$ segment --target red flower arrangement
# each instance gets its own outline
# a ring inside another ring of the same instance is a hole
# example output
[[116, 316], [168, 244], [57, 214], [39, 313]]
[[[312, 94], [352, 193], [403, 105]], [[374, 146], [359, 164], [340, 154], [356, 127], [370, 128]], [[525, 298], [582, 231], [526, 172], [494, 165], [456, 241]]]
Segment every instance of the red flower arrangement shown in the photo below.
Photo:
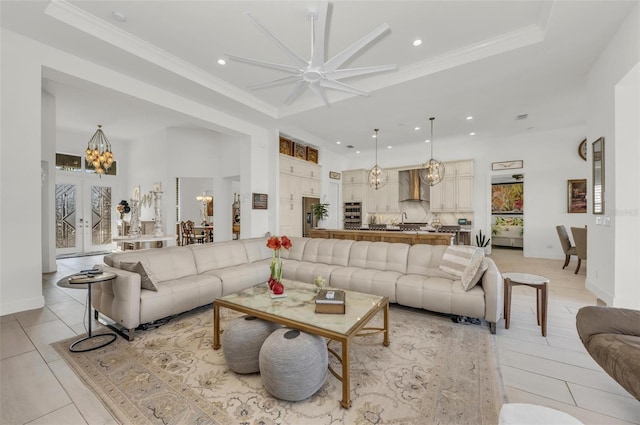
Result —
[[272, 257], [272, 261], [270, 267], [271, 275], [268, 284], [274, 294], [279, 295], [284, 292], [284, 287], [282, 284], [282, 264], [280, 255], [283, 248], [288, 250], [291, 248], [292, 244], [291, 240], [285, 236], [280, 237], [274, 236], [268, 239], [266, 246], [273, 250]]

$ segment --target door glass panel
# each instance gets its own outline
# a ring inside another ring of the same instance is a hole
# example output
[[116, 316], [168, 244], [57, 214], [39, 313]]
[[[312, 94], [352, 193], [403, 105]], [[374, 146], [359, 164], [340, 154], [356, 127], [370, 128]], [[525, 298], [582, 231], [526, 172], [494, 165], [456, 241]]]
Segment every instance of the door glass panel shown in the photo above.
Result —
[[56, 184], [55, 199], [56, 229], [56, 248], [71, 248], [76, 247], [76, 189], [76, 185], [68, 184]]
[[93, 245], [102, 245], [112, 243], [111, 220], [111, 211], [112, 207], [111, 198], [111, 187], [93, 186], [91, 188], [91, 236]]

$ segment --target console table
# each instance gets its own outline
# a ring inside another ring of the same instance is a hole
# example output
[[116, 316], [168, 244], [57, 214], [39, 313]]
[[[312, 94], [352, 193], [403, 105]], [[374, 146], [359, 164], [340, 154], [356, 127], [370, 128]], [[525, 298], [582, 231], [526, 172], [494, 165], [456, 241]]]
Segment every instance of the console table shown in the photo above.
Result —
[[129, 250], [135, 250], [149, 248], [161, 248], [167, 246], [169, 241], [176, 241], [176, 236], [172, 235], [157, 237], [150, 235], [141, 235], [141, 236], [134, 238], [126, 236], [113, 237], [112, 240], [117, 243], [120, 248], [124, 251]]

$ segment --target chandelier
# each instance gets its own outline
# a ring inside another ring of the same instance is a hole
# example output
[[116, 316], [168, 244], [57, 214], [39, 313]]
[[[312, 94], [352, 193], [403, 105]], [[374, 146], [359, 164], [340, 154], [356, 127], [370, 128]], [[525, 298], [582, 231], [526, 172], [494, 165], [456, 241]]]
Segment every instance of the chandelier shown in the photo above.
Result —
[[374, 138], [376, 139], [375, 158], [375, 165], [369, 172], [368, 178], [368, 182], [369, 186], [376, 190], [382, 188], [388, 181], [388, 172], [382, 168], [378, 164], [378, 133], [379, 129], [374, 129], [375, 133]]
[[101, 125], [98, 125], [98, 129], [92, 137], [88, 144], [86, 151], [86, 160], [95, 170], [100, 176], [107, 171], [112, 164], [114, 159], [111, 149], [111, 145], [101, 129]]
[[434, 142], [433, 135], [433, 121], [435, 120], [434, 116], [429, 118], [431, 125], [430, 154], [430, 160], [423, 164], [419, 174], [420, 174], [420, 179], [425, 183], [434, 186], [440, 182], [444, 178], [445, 172], [445, 168], [443, 163], [437, 160], [433, 159], [433, 146]]

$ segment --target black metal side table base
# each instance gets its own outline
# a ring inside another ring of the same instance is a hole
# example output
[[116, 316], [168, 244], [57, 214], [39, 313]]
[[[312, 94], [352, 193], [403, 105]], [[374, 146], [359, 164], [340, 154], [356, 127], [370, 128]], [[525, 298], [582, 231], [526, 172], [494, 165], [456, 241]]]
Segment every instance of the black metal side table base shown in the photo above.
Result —
[[[72, 343], [68, 349], [72, 352], [86, 352], [95, 350], [101, 348], [110, 344], [114, 342], [117, 337], [116, 333], [102, 333], [104, 334], [91, 335], [78, 340]], [[76, 346], [84, 342], [96, 339], [102, 337], [108, 337], [105, 342], [96, 345], [86, 344], [91, 346], [87, 348], [76, 348]]]

